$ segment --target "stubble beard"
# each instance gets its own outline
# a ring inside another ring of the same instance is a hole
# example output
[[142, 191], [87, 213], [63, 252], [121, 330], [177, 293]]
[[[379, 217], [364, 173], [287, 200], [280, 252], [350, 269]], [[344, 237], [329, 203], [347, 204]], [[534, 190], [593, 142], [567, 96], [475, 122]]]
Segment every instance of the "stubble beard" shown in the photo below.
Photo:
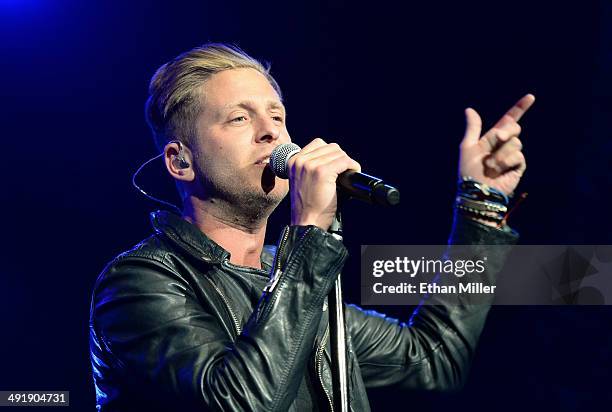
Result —
[[238, 176], [225, 173], [210, 179], [202, 173], [198, 173], [199, 180], [203, 183], [203, 199], [210, 204], [223, 219], [236, 225], [244, 227], [257, 227], [266, 223], [270, 215], [286, 195], [286, 191], [272, 190], [266, 193], [261, 186], [250, 185]]

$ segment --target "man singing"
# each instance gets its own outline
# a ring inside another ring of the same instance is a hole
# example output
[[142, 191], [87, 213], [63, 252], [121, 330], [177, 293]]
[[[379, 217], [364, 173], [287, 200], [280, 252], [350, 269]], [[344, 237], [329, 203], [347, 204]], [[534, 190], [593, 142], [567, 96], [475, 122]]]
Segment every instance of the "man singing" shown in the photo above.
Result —
[[[98, 411], [205, 411], [304, 411], [333, 409], [327, 297], [348, 255], [344, 245], [327, 232], [336, 211], [336, 177], [346, 170], [360, 170], [360, 165], [335, 144], [316, 138], [288, 161], [289, 181], [276, 178], [267, 164], [273, 148], [290, 140], [280, 88], [264, 66], [238, 49], [221, 44], [208, 44], [186, 52], [161, 67], [152, 78], [145, 112], [169, 174], [174, 178], [183, 201], [182, 216], [159, 211], [152, 214], [153, 235], [113, 260], [98, 278], [93, 291], [90, 324], [90, 345]], [[366, 388], [394, 384], [407, 389], [446, 390], [462, 386], [488, 311], [488, 305], [446, 305], [420, 306], [408, 325], [353, 305], [345, 305], [349, 398], [351, 411], [369, 411]], [[481, 119], [473, 109], [466, 109], [467, 129], [460, 147], [460, 183], [450, 244], [496, 245], [513, 244], [517, 237], [500, 216], [526, 167], [521, 149], [519, 119], [535, 100], [528, 94], [507, 112], [491, 130], [481, 136]], [[289, 192], [291, 204], [291, 223], [281, 232], [278, 248], [263, 246], [268, 217]], [[504, 256], [489, 257], [489, 277], [500, 267]], [[495, 205], [483, 212], [476, 212], [478, 205]]]

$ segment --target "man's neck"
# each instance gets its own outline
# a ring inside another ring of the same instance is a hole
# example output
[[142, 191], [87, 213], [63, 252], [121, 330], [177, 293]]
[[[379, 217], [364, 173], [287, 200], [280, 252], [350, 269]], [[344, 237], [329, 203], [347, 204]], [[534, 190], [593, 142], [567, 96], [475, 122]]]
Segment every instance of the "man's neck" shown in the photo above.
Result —
[[204, 201], [192, 197], [186, 200], [183, 212], [183, 218], [196, 226], [207, 236], [230, 253], [230, 262], [237, 265], [257, 268], [261, 268], [261, 255], [264, 243], [267, 219], [255, 222], [246, 222], [235, 219], [236, 214], [212, 202]]

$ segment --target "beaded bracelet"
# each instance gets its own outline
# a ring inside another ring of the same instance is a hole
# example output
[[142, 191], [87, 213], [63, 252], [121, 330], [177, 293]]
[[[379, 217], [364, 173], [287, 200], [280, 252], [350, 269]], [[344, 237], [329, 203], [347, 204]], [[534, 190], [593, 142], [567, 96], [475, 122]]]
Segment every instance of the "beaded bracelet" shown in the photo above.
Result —
[[482, 219], [492, 221], [497, 223], [501, 223], [503, 219], [503, 215], [493, 214], [492, 213], [479, 210], [471, 208], [461, 205], [456, 205], [455, 207], [457, 211], [466, 216], [472, 218]]
[[494, 202], [486, 200], [482, 201], [477, 201], [461, 196], [456, 196], [456, 204], [459, 205], [478, 210], [491, 212], [504, 213], [508, 210], [507, 207], [499, 203]]

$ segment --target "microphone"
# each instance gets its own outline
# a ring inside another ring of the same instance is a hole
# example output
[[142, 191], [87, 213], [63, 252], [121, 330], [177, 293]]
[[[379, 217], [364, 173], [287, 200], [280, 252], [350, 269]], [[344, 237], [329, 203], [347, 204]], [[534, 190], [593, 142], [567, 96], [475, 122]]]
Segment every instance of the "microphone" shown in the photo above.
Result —
[[[347, 170], [339, 175], [336, 183], [339, 191], [349, 196], [372, 204], [376, 204], [386, 206], [393, 206], [398, 204], [400, 199], [400, 194], [398, 189], [385, 183], [382, 179], [362, 173], [350, 170]], [[288, 160], [302, 149], [294, 143], [286, 143], [278, 146], [273, 150], [270, 156], [270, 166], [275, 175], [284, 179], [288, 179]]]

